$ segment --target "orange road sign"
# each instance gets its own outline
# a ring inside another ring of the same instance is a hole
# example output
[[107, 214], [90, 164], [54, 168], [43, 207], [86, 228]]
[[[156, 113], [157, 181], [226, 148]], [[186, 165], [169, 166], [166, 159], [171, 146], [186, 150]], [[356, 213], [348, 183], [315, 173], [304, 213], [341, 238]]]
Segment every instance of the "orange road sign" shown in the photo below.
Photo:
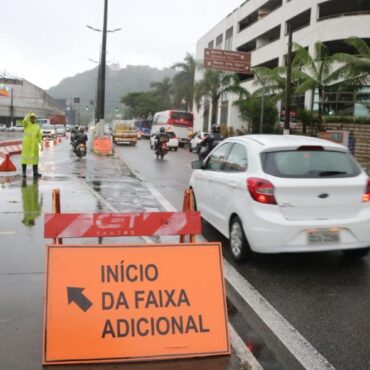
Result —
[[201, 244], [157, 245], [52, 245], [47, 247], [47, 271], [44, 328], [44, 344], [43, 361], [45, 365], [51, 364], [97, 362], [118, 362], [225, 355], [230, 353], [227, 325], [227, 315], [222, 264], [222, 251], [219, 243]]

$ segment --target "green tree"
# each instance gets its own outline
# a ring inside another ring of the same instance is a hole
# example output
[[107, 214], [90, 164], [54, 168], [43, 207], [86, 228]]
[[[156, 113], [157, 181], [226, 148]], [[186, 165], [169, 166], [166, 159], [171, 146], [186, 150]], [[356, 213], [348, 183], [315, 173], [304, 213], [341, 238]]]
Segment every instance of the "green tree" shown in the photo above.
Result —
[[[240, 99], [233, 104], [238, 106], [240, 113], [240, 117], [244, 120], [249, 123], [249, 131], [252, 133], [260, 133], [261, 129], [261, 119], [260, 121], [261, 113], [262, 97], [255, 93], [244, 99]], [[278, 121], [278, 111], [276, 107], [276, 101], [273, 97], [269, 96], [264, 98], [263, 110], [263, 114], [262, 133], [272, 133], [276, 131], [276, 125]]]
[[168, 109], [172, 108], [173, 85], [170, 78], [169, 77], [165, 77], [162, 81], [156, 82], [152, 82], [150, 86], [154, 89], [154, 93], [156, 94], [161, 98], [165, 108], [163, 109]]
[[196, 82], [194, 96], [198, 111], [201, 105], [205, 100], [209, 100], [211, 103], [211, 124], [217, 123], [218, 104], [222, 95], [228, 93], [233, 93], [242, 96], [246, 94], [246, 90], [240, 86], [240, 82], [238, 76], [235, 74], [222, 71], [207, 69], [204, 74], [203, 79]]
[[164, 110], [165, 108], [162, 98], [154, 91], [150, 91], [148, 92], [135, 92], [127, 94], [121, 98], [121, 102], [131, 109], [131, 118], [146, 117], [150, 114], [152, 114], [158, 111]]
[[187, 53], [186, 57], [185, 57], [183, 62], [177, 63], [171, 67], [175, 69], [180, 71], [173, 77], [174, 91], [174, 102], [175, 106], [180, 106], [183, 100], [185, 101], [186, 109], [188, 111], [193, 111], [194, 89], [194, 79], [196, 68], [198, 64], [190, 53]]

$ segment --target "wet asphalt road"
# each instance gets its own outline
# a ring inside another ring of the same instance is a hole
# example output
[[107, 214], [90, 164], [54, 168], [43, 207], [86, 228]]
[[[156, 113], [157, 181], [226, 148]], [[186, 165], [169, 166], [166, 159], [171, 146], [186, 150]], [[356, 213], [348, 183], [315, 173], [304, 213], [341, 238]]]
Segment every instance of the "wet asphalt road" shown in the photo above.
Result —
[[[370, 369], [370, 255], [363, 259], [351, 261], [343, 257], [341, 252], [270, 255], [257, 255], [251, 262], [239, 265], [233, 263], [224, 238], [208, 224], [203, 223], [203, 235], [210, 241], [223, 240], [225, 257], [271, 304], [297, 330], [337, 369], [350, 370]], [[187, 187], [191, 172], [190, 162], [197, 159], [196, 155], [180, 148], [178, 152], [170, 152], [163, 161], [156, 160], [147, 140], [141, 140], [136, 147], [115, 147], [121, 157], [129, 166], [151, 183], [179, 210], [182, 206], [183, 190]], [[277, 340], [257, 319], [250, 323], [263, 337], [278, 357], [280, 348]]]

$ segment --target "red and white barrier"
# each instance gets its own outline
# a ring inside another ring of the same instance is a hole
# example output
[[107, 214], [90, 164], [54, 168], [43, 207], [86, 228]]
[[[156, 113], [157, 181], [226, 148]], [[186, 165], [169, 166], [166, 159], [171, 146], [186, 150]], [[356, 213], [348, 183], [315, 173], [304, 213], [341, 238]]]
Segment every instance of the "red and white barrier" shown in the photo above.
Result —
[[200, 213], [192, 211], [190, 212], [158, 212], [136, 213], [99, 213], [83, 214], [79, 213], [73, 214], [63, 213], [47, 214], [45, 216], [44, 238], [76, 238], [99, 237], [138, 236], [146, 235], [147, 236], [180, 235], [201, 234], [201, 226]]
[[20, 154], [22, 150], [22, 142], [21, 140], [13, 141], [4, 141], [0, 142], [0, 153], [7, 154]]
[[22, 142], [21, 140], [13, 141], [15, 140], [11, 141], [6, 141], [0, 142], [0, 155], [5, 159], [1, 160], [0, 158], [0, 172], [9, 172], [16, 171], [16, 167], [15, 166], [12, 162], [10, 158], [10, 155], [15, 154], [20, 154], [22, 150]]

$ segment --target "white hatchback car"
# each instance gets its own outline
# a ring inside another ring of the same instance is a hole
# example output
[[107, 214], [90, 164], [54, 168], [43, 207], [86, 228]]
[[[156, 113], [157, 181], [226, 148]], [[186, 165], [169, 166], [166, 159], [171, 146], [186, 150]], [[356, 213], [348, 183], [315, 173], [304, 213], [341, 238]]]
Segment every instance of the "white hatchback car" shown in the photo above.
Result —
[[325, 140], [301, 136], [263, 135], [249, 135], [226, 139], [213, 150], [203, 162], [197, 161], [192, 163], [193, 171], [189, 185], [194, 191], [196, 207], [201, 213], [202, 217], [229, 239], [232, 255], [238, 261], [249, 258], [253, 251], [261, 253], [304, 252], [341, 250], [347, 255], [361, 257], [369, 253], [370, 241], [370, 182], [369, 177], [344, 146]]

